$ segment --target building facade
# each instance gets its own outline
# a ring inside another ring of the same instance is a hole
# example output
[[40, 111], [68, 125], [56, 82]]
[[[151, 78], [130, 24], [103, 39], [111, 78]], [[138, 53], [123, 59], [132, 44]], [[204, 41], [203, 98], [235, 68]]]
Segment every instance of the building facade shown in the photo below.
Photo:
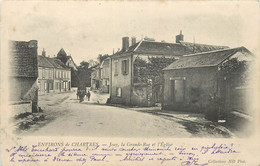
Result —
[[38, 56], [38, 62], [39, 60], [38, 67], [38, 71], [39, 75], [38, 80], [39, 94], [43, 94], [55, 92], [63, 92], [71, 90], [71, 68], [62, 63], [59, 59], [46, 57], [44, 52], [42, 56]]
[[172, 43], [149, 41], [142, 40], [137, 43], [135, 38], [132, 39], [132, 44], [129, 48], [129, 38], [125, 36], [122, 40], [122, 50], [112, 55], [110, 59], [110, 72], [111, 70], [110, 79], [110, 95], [112, 103], [118, 103], [127, 105], [148, 106], [153, 106], [156, 102], [161, 102], [162, 98], [163, 72], [161, 70], [177, 59], [181, 58], [184, 55], [191, 54], [195, 51], [200, 52], [211, 50], [216, 50], [226, 48], [228, 47], [223, 46], [218, 46], [195, 44], [191, 47], [190, 43], [183, 42], [183, 36], [184, 35], [180, 34], [181, 36], [177, 38], [176, 43]]
[[54, 79], [54, 84], [53, 86], [54, 92], [61, 92], [70, 91], [71, 89], [71, 68], [67, 66], [58, 59], [56, 58], [48, 58], [49, 62], [54, 66], [54, 71], [53, 75]]
[[100, 89], [101, 81], [101, 73], [100, 64], [99, 64], [97, 65], [96, 65], [90, 68], [91, 72], [91, 89], [94, 90], [98, 90]]
[[109, 93], [109, 85], [110, 81], [109, 83], [110, 71], [110, 58], [106, 58], [105, 61], [104, 59], [100, 66], [100, 88], [101, 92], [105, 93]]

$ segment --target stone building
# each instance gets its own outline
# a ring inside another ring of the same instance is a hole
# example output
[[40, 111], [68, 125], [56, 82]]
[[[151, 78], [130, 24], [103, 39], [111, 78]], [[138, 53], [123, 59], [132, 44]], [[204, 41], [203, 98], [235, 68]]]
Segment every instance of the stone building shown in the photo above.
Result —
[[[237, 47], [239, 48], [226, 49], [194, 54], [185, 56], [174, 62], [164, 69], [163, 99], [162, 106], [163, 109], [170, 109], [180, 111], [196, 111], [203, 112], [210, 111], [213, 106], [219, 107], [219, 111], [226, 111], [235, 110], [246, 111], [245, 107], [250, 99], [245, 96], [244, 88], [240, 89], [247, 83], [244, 77], [245, 68], [243, 64], [253, 61], [254, 57], [251, 52], [244, 47]], [[237, 68], [240, 64], [241, 68]]]
[[[38, 91], [37, 80], [38, 74], [37, 59], [37, 55], [38, 43], [35, 39], [28, 42], [24, 41], [9, 41], [9, 68], [8, 72], [9, 76], [9, 88], [10, 92], [9, 96], [9, 100], [13, 102], [17, 102], [16, 104], [22, 106], [19, 104], [29, 103], [30, 106], [29, 109], [24, 111], [30, 111], [37, 112], [38, 108], [37, 106], [38, 102]], [[22, 111], [21, 107], [20, 109], [14, 109], [17, 111]]]
[[46, 57], [46, 53], [43, 49], [42, 55], [38, 57], [38, 80], [39, 94], [44, 94], [54, 92], [60, 92], [69, 91], [71, 88], [71, 68], [63, 63], [60, 59], [54, 58]]
[[101, 79], [101, 73], [100, 64], [98, 64], [89, 68], [91, 71], [91, 89], [94, 90], [98, 90], [100, 89]]
[[149, 41], [142, 40], [136, 43], [136, 38], [132, 38], [131, 46], [129, 46], [129, 37], [122, 38], [122, 49], [111, 56], [110, 65], [110, 97], [112, 103], [117, 103], [129, 105], [146, 106], [152, 106], [156, 103], [160, 103], [162, 99], [162, 84], [163, 74], [162, 69], [167, 66], [172, 62], [178, 59], [184, 55], [195, 53], [195, 49], [198, 52], [202, 52], [211, 50], [215, 50], [228, 48], [224, 46], [217, 46], [197, 44], [191, 44], [183, 41], [183, 36], [181, 33], [177, 38], [176, 43], [172, 43]]
[[38, 56], [38, 80], [39, 94], [43, 94], [53, 92], [54, 90], [54, 86], [53, 88], [54, 82], [54, 67], [49, 61], [47, 57], [44, 56], [46, 55], [41, 55], [43, 56]]
[[62, 62], [60, 60], [56, 58], [48, 58], [47, 56], [48, 61], [52, 64], [54, 68], [53, 79], [54, 80], [53, 84], [53, 88], [54, 92], [61, 92], [70, 91], [71, 89], [71, 68], [67, 66]]
[[105, 93], [109, 93], [109, 85], [110, 69], [110, 58], [106, 58], [105, 61], [104, 59], [100, 66], [100, 86], [101, 92]]

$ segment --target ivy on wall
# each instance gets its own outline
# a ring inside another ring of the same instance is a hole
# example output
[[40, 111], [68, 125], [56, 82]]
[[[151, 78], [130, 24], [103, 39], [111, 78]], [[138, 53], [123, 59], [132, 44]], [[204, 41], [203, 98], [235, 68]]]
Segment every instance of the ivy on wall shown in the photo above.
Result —
[[158, 85], [162, 84], [163, 76], [163, 72], [162, 70], [176, 60], [174, 58], [158, 57], [149, 57], [145, 59], [146, 58], [137, 57], [134, 63], [134, 82], [137, 83], [145, 83], [149, 84]]
[[220, 69], [220, 73], [223, 78], [227, 81], [235, 86], [244, 85], [247, 83], [247, 79], [249, 74], [249, 62], [247, 61], [240, 61], [236, 58], [233, 58], [221, 64]]

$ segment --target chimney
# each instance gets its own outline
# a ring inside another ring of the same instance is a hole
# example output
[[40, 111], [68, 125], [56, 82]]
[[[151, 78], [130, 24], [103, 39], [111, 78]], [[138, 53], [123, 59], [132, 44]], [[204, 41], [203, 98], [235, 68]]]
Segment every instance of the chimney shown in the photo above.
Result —
[[32, 54], [37, 56], [38, 54], [38, 41], [36, 40], [31, 40], [28, 42], [28, 46], [30, 49], [30, 53], [32, 53]]
[[180, 43], [180, 41], [183, 41], [184, 35], [182, 35], [182, 30], [181, 30], [179, 35], [176, 36], [176, 43]]
[[46, 56], [46, 52], [43, 47], [42, 56], [45, 57]]
[[38, 48], [38, 41], [36, 40], [30, 40], [29, 43], [29, 48]]
[[124, 51], [128, 50], [129, 46], [129, 37], [123, 37], [122, 40], [122, 51]]
[[136, 37], [132, 37], [132, 45], [136, 44]]

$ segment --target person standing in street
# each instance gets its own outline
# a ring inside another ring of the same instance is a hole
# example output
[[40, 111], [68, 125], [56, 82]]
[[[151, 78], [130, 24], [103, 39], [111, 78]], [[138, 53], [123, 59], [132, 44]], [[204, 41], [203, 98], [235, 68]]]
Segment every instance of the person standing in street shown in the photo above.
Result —
[[89, 102], [90, 99], [90, 95], [91, 95], [89, 91], [88, 91], [86, 95], [88, 99]]

